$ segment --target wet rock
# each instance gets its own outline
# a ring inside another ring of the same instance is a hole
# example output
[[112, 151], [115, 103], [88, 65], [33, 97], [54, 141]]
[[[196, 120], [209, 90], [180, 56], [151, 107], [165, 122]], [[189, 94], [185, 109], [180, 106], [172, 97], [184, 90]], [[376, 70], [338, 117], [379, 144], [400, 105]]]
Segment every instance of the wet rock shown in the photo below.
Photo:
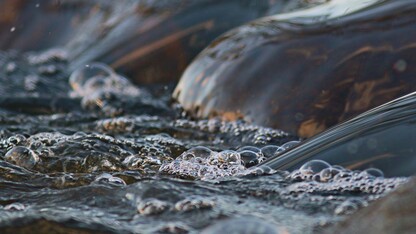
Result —
[[198, 117], [220, 116], [226, 120], [243, 119], [260, 125], [279, 128], [302, 137], [309, 137], [367, 110], [415, 90], [416, 84], [414, 77], [416, 73], [415, 41], [416, 35], [415, 20], [416, 2], [408, 0], [368, 1], [354, 0], [356, 1], [332, 1], [306, 10], [272, 16], [255, 21], [225, 33], [208, 46], [186, 70], [172, 96], [192, 115]]
[[337, 225], [327, 230], [327, 233], [366, 233], [370, 234], [375, 233], [414, 233], [416, 230], [416, 209], [415, 211], [416, 203], [416, 179], [414, 178], [407, 183], [403, 185], [396, 190], [365, 208], [361, 210]]

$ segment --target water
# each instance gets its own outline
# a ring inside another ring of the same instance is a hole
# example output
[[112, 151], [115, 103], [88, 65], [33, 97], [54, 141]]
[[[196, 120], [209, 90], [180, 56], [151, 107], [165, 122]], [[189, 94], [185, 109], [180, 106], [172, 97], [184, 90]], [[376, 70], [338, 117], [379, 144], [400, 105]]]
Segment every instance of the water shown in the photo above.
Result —
[[384, 178], [380, 170], [353, 171], [321, 161], [311, 161], [293, 171], [277, 171], [267, 167], [256, 167], [259, 163], [298, 144], [298, 138], [279, 130], [251, 125], [241, 121], [223, 122], [217, 119], [207, 120], [193, 120], [185, 116], [180, 107], [170, 102], [171, 87], [145, 86], [139, 87], [104, 64], [90, 63], [71, 73], [67, 69], [66, 51], [54, 49], [42, 52], [21, 54], [12, 51], [0, 53], [0, 233], [23, 232], [29, 230], [40, 233], [52, 230], [115, 233], [199, 233], [216, 233], [220, 230], [238, 233], [244, 230], [250, 233], [307, 233], [318, 232], [351, 214], [405, 182], [407, 178]]

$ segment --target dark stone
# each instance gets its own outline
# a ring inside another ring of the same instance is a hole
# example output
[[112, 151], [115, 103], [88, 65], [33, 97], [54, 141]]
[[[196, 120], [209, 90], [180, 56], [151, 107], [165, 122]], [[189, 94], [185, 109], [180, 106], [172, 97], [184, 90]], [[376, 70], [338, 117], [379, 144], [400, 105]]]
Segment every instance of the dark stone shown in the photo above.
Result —
[[202, 52], [186, 70], [177, 86], [173, 96], [194, 117], [205, 117], [220, 116], [229, 120], [241, 118], [260, 125], [278, 128], [303, 137], [310, 137], [334, 125], [381, 104], [416, 90], [416, 16], [416, 2], [412, 0], [387, 0], [370, 3], [363, 1], [334, 1], [303, 11], [263, 18], [230, 31], [218, 38], [206, 49]]

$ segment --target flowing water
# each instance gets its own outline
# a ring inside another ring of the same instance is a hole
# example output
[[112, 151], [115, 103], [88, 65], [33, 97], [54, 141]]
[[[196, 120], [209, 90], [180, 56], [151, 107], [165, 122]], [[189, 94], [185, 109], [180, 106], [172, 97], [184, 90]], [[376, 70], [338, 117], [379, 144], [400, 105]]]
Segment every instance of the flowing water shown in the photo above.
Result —
[[255, 166], [266, 159], [297, 144], [299, 139], [279, 130], [256, 126], [241, 122], [223, 122], [217, 119], [207, 120], [192, 120], [183, 113], [180, 107], [170, 101], [172, 87], [166, 86], [137, 87], [103, 63], [90, 63], [71, 73], [68, 72], [67, 50], [52, 49], [43, 52], [22, 54], [12, 51], [0, 53], [0, 233], [37, 232], [42, 233], [51, 231], [93, 233], [195, 233], [199, 232], [214, 233], [221, 231], [240, 233], [303, 233], [318, 232], [344, 218], [408, 180], [407, 178], [384, 178], [382, 172], [376, 169], [364, 171], [352, 171], [317, 160], [308, 162], [293, 172], [273, 170], [269, 168]]

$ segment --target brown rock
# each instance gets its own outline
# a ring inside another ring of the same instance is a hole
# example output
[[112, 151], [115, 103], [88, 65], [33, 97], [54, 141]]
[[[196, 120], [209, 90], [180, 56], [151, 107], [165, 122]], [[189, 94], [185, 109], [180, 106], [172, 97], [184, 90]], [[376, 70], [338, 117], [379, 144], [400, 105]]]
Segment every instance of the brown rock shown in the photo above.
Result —
[[242, 116], [246, 120], [260, 125], [279, 128], [302, 137], [310, 137], [336, 124], [374, 107], [416, 90], [416, 16], [416, 2], [411, 0], [389, 0], [376, 2], [362, 1], [335, 1], [303, 11], [264, 18], [230, 31], [218, 38], [194, 60], [184, 73], [173, 95], [191, 115], [198, 117], [222, 116], [226, 119]]

